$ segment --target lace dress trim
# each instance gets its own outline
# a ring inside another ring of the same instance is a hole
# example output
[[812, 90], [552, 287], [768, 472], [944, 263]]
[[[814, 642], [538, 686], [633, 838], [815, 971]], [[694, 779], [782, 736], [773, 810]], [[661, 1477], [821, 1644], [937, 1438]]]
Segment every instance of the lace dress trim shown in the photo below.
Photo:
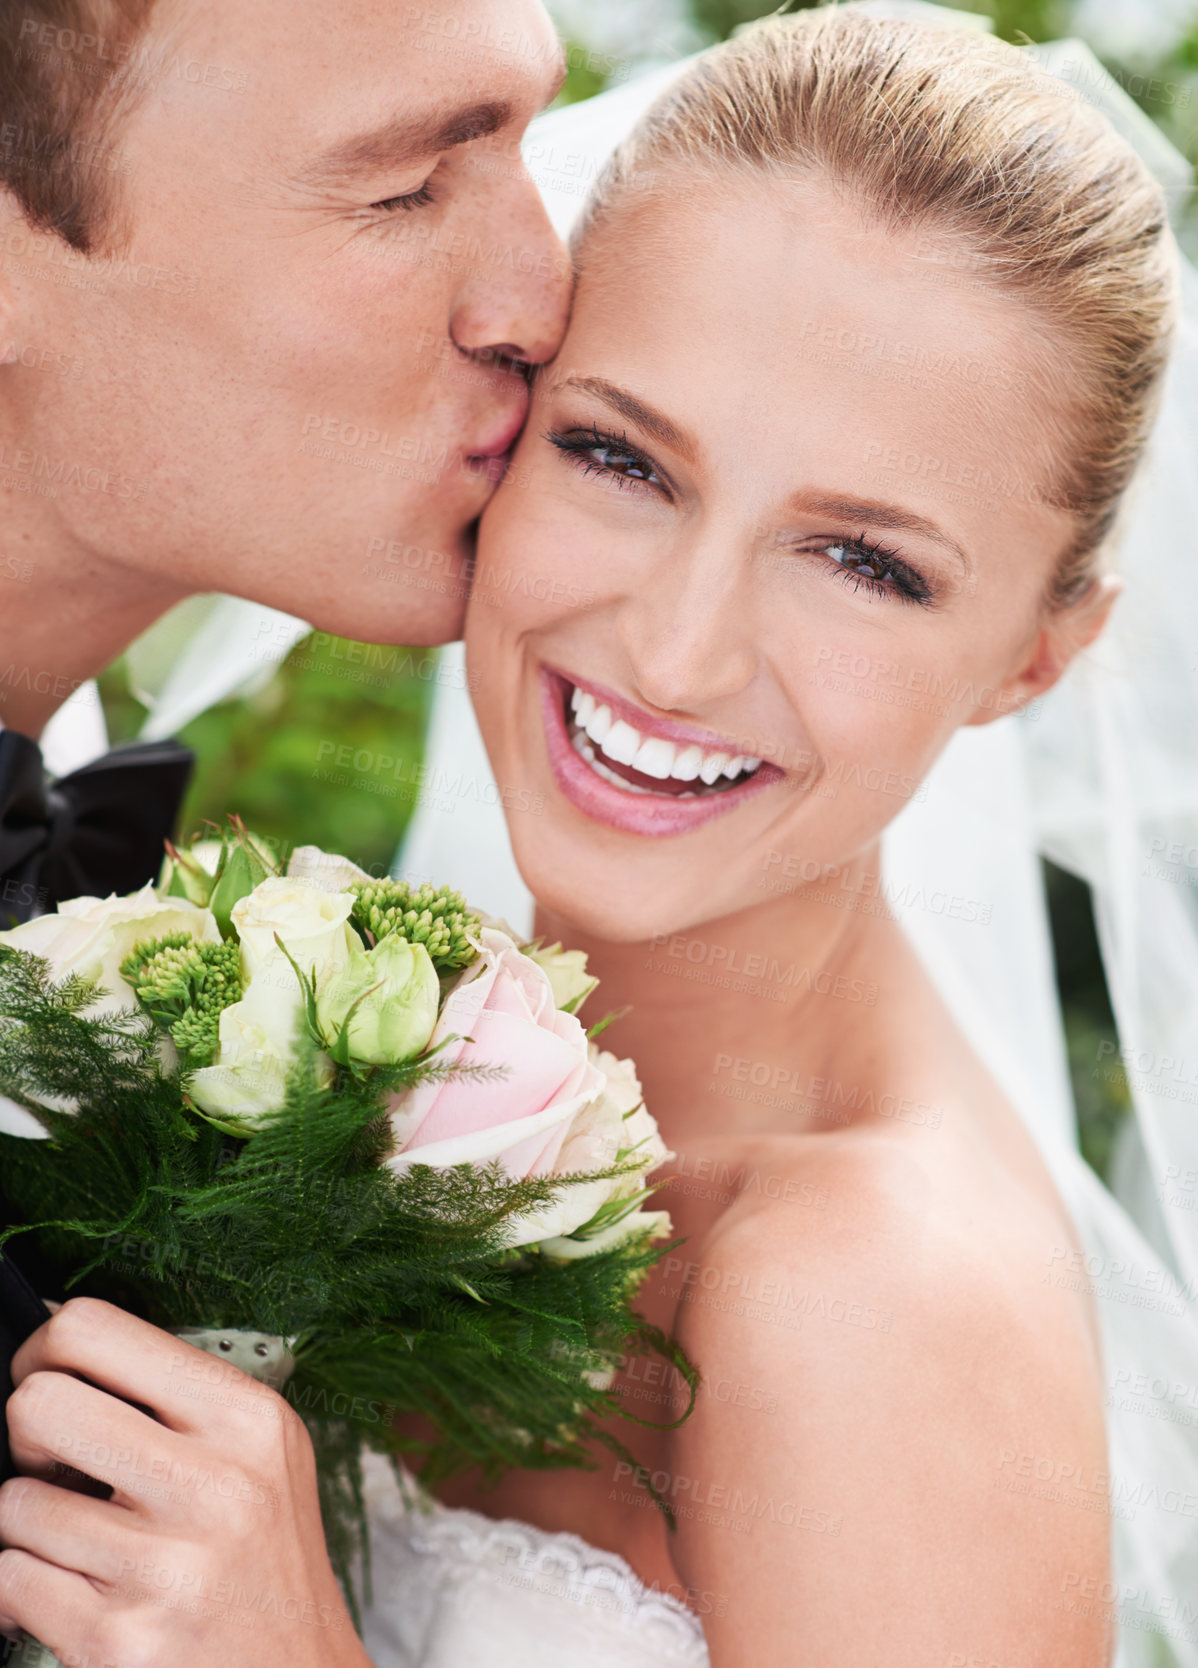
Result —
[[[690, 1668], [708, 1668], [709, 1659], [700, 1618], [677, 1597], [646, 1587], [621, 1555], [595, 1548], [573, 1533], [552, 1533], [513, 1519], [492, 1519], [469, 1509], [449, 1508], [424, 1494], [410, 1477], [401, 1489], [386, 1459], [367, 1456], [367, 1498], [370, 1507], [372, 1543], [401, 1535], [406, 1547], [463, 1586], [481, 1576], [491, 1585], [510, 1589], [513, 1614], [527, 1602], [531, 1613], [544, 1622], [547, 1608], [562, 1606], [571, 1614], [588, 1613], [588, 1631], [601, 1630], [651, 1652], [654, 1661]], [[383, 1600], [376, 1577], [375, 1604]]]

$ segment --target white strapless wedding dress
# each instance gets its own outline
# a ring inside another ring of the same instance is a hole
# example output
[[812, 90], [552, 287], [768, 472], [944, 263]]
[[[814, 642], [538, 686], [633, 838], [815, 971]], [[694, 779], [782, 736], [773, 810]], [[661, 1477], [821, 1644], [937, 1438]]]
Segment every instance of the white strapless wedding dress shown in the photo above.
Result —
[[593, 1548], [575, 1535], [549, 1533], [510, 1519], [493, 1520], [472, 1511], [446, 1508], [432, 1501], [407, 1502], [387, 1461], [367, 1454], [366, 1495], [370, 1516], [374, 1603], [363, 1615], [362, 1640], [376, 1668], [708, 1668], [709, 1660], [700, 1619], [676, 1597], [646, 1588], [620, 1556]]

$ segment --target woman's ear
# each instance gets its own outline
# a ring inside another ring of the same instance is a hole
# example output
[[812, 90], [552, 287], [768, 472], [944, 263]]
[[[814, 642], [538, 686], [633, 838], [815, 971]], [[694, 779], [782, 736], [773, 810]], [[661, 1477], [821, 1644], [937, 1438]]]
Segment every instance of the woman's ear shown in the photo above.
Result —
[[977, 708], [965, 722], [972, 725], [981, 725], [1025, 707], [1059, 680], [1076, 654], [1091, 644], [1104, 629], [1114, 604], [1125, 586], [1119, 577], [1107, 575], [1095, 579], [1079, 599], [1065, 608], [1056, 610], [1042, 620], [1026, 653], [1013, 673], [1001, 686], [997, 699]]

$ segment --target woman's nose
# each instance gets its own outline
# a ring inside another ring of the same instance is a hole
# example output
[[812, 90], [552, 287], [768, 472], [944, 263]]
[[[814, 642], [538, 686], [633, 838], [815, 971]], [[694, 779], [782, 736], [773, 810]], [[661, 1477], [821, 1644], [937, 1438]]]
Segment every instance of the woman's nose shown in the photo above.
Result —
[[628, 598], [621, 608], [618, 628], [640, 698], [660, 712], [712, 717], [714, 706], [742, 692], [755, 677], [758, 661], [741, 558], [722, 539], [716, 548], [673, 552], [662, 562], [653, 581]]

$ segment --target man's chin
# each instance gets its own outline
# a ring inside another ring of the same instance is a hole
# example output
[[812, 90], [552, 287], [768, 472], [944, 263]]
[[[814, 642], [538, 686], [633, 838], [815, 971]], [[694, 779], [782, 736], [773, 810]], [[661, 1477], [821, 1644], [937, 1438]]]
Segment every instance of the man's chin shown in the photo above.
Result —
[[[359, 641], [430, 647], [460, 639], [475, 565], [477, 521], [456, 529], [396, 538], [373, 537], [368, 543], [366, 559], [346, 572], [334, 591], [317, 593], [306, 616], [315, 629]], [[301, 613], [298, 596], [284, 606]]]

